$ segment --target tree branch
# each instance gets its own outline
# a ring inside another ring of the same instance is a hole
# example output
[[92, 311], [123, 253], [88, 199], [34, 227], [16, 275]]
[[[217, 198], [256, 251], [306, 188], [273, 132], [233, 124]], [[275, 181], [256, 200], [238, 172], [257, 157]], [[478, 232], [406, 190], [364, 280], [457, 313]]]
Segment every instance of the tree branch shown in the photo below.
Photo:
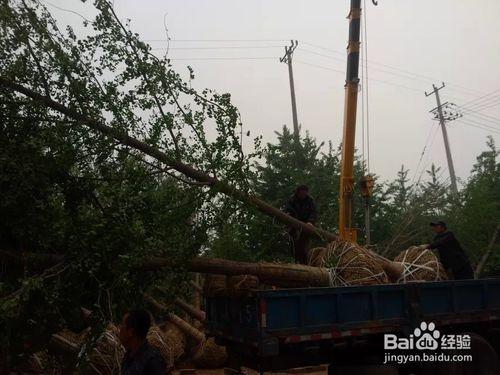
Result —
[[48, 107], [92, 129], [115, 139], [123, 144], [138, 150], [160, 161], [188, 177], [210, 185], [217, 191], [240, 201], [246, 204], [254, 206], [260, 211], [295, 229], [299, 229], [310, 235], [316, 236], [326, 241], [330, 241], [338, 239], [336, 235], [320, 228], [309, 225], [298, 220], [272, 206], [255, 195], [251, 195], [190, 166], [178, 160], [172, 160], [167, 154], [144, 142], [138, 140], [121, 131], [106, 125], [103, 120], [92, 119], [69, 108], [64, 105], [10, 80], [0, 76], [0, 86], [8, 88], [31, 98], [35, 102], [43, 106]]

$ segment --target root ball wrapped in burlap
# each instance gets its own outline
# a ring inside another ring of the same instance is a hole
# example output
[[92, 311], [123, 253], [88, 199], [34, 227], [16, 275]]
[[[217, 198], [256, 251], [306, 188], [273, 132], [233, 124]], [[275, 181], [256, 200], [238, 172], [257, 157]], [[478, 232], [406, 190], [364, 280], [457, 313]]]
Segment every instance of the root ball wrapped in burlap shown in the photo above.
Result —
[[324, 265], [326, 258], [327, 248], [325, 247], [317, 247], [309, 250], [307, 254], [307, 264], [310, 266], [320, 267], [324, 267]]
[[90, 366], [96, 373], [103, 374], [114, 374], [119, 373], [121, 366], [121, 362], [123, 358], [125, 351], [118, 338], [119, 331], [118, 327], [112, 324], [109, 324], [106, 329], [97, 340], [95, 345], [89, 355]]
[[388, 283], [388, 278], [381, 265], [371, 254], [360, 246], [353, 243], [339, 240], [331, 242], [327, 247], [324, 258], [322, 262], [322, 266], [328, 268], [330, 273], [330, 285], [335, 286], [360, 285], [372, 285]]
[[156, 325], [151, 327], [148, 333], [147, 339], [151, 346], [155, 347], [160, 353], [164, 359], [168, 368], [173, 368], [175, 364], [184, 354], [186, 347], [186, 338], [182, 331], [173, 324], [169, 324], [162, 329]]
[[222, 367], [227, 363], [228, 357], [227, 352], [225, 347], [220, 345], [216, 344], [214, 338], [208, 338], [203, 344], [194, 356], [192, 361], [196, 366], [197, 368], [206, 369], [214, 369]]
[[402, 283], [410, 281], [415, 281], [419, 280], [432, 281], [445, 280], [447, 279], [447, 275], [437, 256], [432, 251], [421, 246], [413, 246], [408, 249], [398, 254], [394, 260], [403, 264], [404, 270], [398, 282]]

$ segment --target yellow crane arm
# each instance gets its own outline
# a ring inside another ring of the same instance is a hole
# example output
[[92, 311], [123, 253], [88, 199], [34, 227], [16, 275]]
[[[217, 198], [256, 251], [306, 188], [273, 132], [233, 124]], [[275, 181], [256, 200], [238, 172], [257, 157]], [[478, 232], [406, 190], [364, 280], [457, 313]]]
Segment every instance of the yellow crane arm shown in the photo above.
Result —
[[347, 50], [347, 65], [345, 89], [345, 96], [341, 169], [339, 199], [339, 231], [342, 238], [349, 241], [356, 242], [357, 238], [357, 234], [352, 222], [354, 179], [354, 160], [357, 101], [359, 81], [359, 74], [360, 29], [361, 15], [361, 0], [351, 0], [351, 6], [349, 16], [349, 40]]

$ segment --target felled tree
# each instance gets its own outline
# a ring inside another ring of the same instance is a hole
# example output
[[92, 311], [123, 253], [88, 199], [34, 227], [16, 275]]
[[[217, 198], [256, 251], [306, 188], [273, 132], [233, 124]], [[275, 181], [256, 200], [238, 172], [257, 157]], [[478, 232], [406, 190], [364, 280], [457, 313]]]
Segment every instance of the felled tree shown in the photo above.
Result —
[[[78, 118], [69, 116], [8, 90], [0, 90], [0, 154], [2, 195], [0, 199], [0, 250], [13, 255], [3, 262], [22, 259], [22, 253], [55, 253], [64, 257], [64, 262], [50, 272], [39, 273], [38, 265], [23, 261], [1, 276], [0, 325], [2, 329], [2, 348], [9, 347], [11, 354], [34, 350], [57, 326], [78, 322], [75, 313], [81, 305], [91, 307], [101, 321], [118, 319], [126, 308], [141, 303], [142, 293], [152, 285], [165, 284], [175, 295], [181, 285], [172, 273], [138, 275], [129, 271], [140, 258], [153, 255], [176, 258], [180, 263], [198, 253], [213, 220], [220, 218], [213, 202], [224, 203], [210, 185], [186, 177], [158, 161], [144, 155], [116, 140], [86, 129]], [[81, 116], [101, 120], [117, 131], [142, 139], [150, 146], [160, 150], [171, 160], [181, 160], [220, 179], [231, 180], [240, 191], [248, 191], [249, 163], [240, 146], [241, 126], [237, 110], [231, 103], [229, 94], [219, 94], [210, 90], [196, 91], [190, 87], [195, 73], [188, 69], [188, 82], [172, 70], [168, 58], [158, 58], [116, 15], [109, 2], [102, 0], [93, 2], [98, 11], [94, 20], [85, 22], [89, 36], [79, 38], [70, 27], [61, 31], [48, 11], [37, 1], [0, 1], [0, 76], [58, 103]], [[5, 363], [9, 358], [6, 352], [0, 362]]]

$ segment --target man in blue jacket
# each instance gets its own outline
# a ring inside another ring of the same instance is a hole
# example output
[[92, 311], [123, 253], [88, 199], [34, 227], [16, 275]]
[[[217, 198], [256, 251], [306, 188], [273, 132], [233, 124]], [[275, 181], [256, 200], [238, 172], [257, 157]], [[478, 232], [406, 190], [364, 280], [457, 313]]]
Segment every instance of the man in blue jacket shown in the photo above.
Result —
[[464, 250], [452, 232], [448, 230], [445, 222], [440, 221], [430, 223], [432, 229], [436, 234], [432, 243], [426, 247], [430, 249], [437, 249], [439, 254], [440, 260], [443, 266], [449, 273], [450, 270], [455, 280], [463, 279], [474, 279], [474, 273], [468, 257]]

